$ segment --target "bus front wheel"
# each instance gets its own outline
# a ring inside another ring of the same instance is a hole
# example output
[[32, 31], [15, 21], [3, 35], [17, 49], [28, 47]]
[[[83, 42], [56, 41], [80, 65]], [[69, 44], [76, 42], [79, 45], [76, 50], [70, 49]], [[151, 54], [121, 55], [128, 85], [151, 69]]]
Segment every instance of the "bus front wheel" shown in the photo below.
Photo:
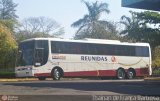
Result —
[[60, 69], [56, 68], [52, 71], [52, 76], [53, 80], [60, 80], [61, 76], [61, 72]]
[[117, 70], [117, 78], [120, 79], [125, 79], [126, 74], [124, 69], [121, 68]]

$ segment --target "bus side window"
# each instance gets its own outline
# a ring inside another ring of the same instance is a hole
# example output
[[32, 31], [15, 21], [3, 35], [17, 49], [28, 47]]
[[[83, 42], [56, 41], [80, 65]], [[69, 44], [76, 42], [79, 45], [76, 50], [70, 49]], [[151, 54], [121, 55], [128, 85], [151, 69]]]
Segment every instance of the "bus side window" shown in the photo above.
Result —
[[129, 46], [130, 54], [130, 56], [135, 56], [135, 46]]
[[81, 43], [80, 46], [80, 54], [88, 54], [88, 44], [84, 43]]
[[77, 49], [76, 54], [81, 54], [81, 44], [77, 43], [76, 44], [76, 51]]
[[56, 49], [57, 51], [56, 43], [57, 42], [51, 42], [51, 52], [53, 53], [57, 53], [57, 52]]
[[100, 55], [104, 54], [104, 50], [105, 52], [104, 48], [106, 47], [100, 44], [96, 44], [96, 51], [97, 53], [95, 54]]
[[143, 47], [143, 56], [145, 57], [149, 57], [149, 48], [147, 47]]
[[75, 43], [69, 43], [69, 47], [66, 48], [69, 49], [69, 53], [72, 54], [77, 54], [77, 44]]
[[135, 48], [136, 52], [136, 56], [141, 56], [139, 57], [143, 56], [143, 49], [142, 51], [143, 48], [139, 46], [138, 46]]
[[52, 47], [52, 52], [55, 53], [63, 53], [64, 51], [64, 43], [62, 42], [53, 42]]
[[97, 44], [88, 44], [88, 54], [91, 54], [96, 55], [97, 54], [96, 45]]
[[113, 55], [114, 50], [113, 49], [112, 45], [107, 45], [106, 48], [107, 51], [107, 55]]
[[57, 42], [56, 45], [56, 49], [57, 53], [62, 53], [63, 45], [61, 42]]

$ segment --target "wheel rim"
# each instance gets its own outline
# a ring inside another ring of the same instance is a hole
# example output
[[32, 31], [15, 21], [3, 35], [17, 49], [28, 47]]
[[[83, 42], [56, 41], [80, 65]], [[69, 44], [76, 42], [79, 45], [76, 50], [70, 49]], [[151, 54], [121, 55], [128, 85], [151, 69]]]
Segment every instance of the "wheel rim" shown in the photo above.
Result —
[[58, 80], [60, 77], [60, 73], [57, 68], [56, 70], [55, 68], [54, 73], [54, 78]]
[[118, 77], [119, 79], [123, 79], [125, 75], [123, 71], [124, 70], [118, 70]]
[[129, 71], [128, 73], [128, 77], [131, 78], [133, 78], [134, 75], [132, 71]]

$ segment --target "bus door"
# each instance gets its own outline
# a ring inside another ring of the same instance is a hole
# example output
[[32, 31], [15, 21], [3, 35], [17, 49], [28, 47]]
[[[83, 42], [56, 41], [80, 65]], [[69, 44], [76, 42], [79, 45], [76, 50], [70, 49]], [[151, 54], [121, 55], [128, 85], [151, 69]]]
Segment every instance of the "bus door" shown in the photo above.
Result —
[[44, 48], [36, 48], [35, 51], [35, 60], [34, 64], [37, 68], [37, 66], [42, 66], [44, 59], [43, 61], [44, 57]]

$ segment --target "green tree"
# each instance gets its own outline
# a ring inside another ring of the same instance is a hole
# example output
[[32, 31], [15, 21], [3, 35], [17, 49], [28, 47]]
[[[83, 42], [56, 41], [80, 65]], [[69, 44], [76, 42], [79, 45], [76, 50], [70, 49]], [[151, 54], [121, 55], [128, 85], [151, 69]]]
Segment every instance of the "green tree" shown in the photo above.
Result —
[[[137, 16], [144, 24], [149, 23], [149, 24], [154, 24], [154, 25], [157, 25], [157, 24], [159, 25], [160, 24], [160, 20], [159, 19], [160, 19], [160, 13], [157, 12], [145, 11], [145, 12], [140, 12], [140, 13], [139, 12], [134, 12]], [[160, 27], [160, 26], [159, 27]]]
[[141, 41], [142, 40], [140, 36], [142, 34], [138, 32], [140, 32], [140, 20], [138, 19], [137, 18], [135, 14], [131, 11], [129, 11], [131, 15], [131, 17], [128, 17], [124, 15], [121, 17], [121, 19], [120, 23], [124, 25], [125, 26], [124, 30], [123, 30], [119, 33], [125, 37], [123, 38], [131, 41]]
[[3, 19], [15, 20], [15, 19], [19, 17], [14, 13], [16, 12], [15, 8], [17, 7], [17, 3], [16, 5], [12, 0], [0, 0], [0, 18]]
[[1, 68], [5, 68], [14, 67], [15, 57], [15, 51], [17, 47], [16, 48], [16, 43], [12, 36], [10, 31], [5, 25], [1, 24], [0, 24], [0, 66]]
[[88, 12], [88, 14], [84, 15], [84, 17], [75, 22], [70, 26], [75, 27], [79, 27], [79, 28], [76, 33], [75, 36], [76, 39], [81, 39], [86, 37], [91, 38], [109, 38], [109, 36], [112, 36], [112, 33], [116, 33], [115, 26], [110, 22], [104, 20], [100, 20], [101, 15], [105, 13], [109, 14], [108, 13], [110, 12], [108, 8], [108, 4], [106, 3], [98, 3], [98, 1], [94, 2], [95, 3], [91, 3], [84, 1], [82, 2], [86, 5]]
[[158, 66], [156, 67], [160, 67], [160, 46], [159, 46], [155, 47], [154, 52], [152, 52], [153, 54], [153, 61], [152, 66], [154, 67]]
[[4, 25], [4, 26], [8, 28], [9, 31], [10, 29], [11, 34], [14, 35], [15, 31], [16, 27], [17, 29], [18, 24], [17, 20], [5, 19], [0, 19], [0, 23]]
[[14, 31], [14, 30], [18, 23], [17, 19], [15, 19], [19, 17], [16, 15], [16, 9], [15, 8], [17, 7], [17, 3], [16, 5], [12, 0], [0, 0], [0, 23], [1, 23], [7, 27], [8, 27], [8, 31], [9, 29], [13, 35]]
[[160, 45], [160, 39], [159, 41], [160, 37], [160, 14], [158, 12], [154, 12], [147, 11], [143, 12], [139, 12], [141, 13], [135, 12], [134, 12], [137, 16], [137, 18], [141, 21], [141, 25], [146, 26], [142, 28], [141, 29], [141, 30], [144, 35], [144, 37], [143, 35], [145, 41], [150, 43], [152, 47], [153, 48], [154, 48]]
[[12, 0], [0, 0], [0, 66], [1, 70], [2, 68], [6, 70], [9, 70], [6, 68], [12, 68], [12, 70], [15, 68], [13, 68], [15, 65], [16, 56], [15, 55], [17, 47], [16, 43], [13, 37], [14, 30], [16, 25], [17, 25], [17, 21], [16, 19], [18, 16], [14, 13], [16, 12], [15, 8], [17, 7], [17, 3], [16, 5]]
[[143, 12], [137, 13], [139, 12], [134, 12], [130, 11], [131, 15], [131, 17], [123, 16], [121, 18], [120, 24], [121, 23], [125, 25], [125, 29], [119, 34], [123, 34], [125, 39], [126, 38], [131, 39], [133, 41], [138, 42], [136, 41], [141, 42], [147, 42], [151, 44], [152, 48], [153, 48], [159, 45], [160, 43], [159, 38], [160, 40], [160, 27], [158, 19], [158, 17], [160, 21], [160, 14], [154, 12], [150, 12], [146, 11], [147, 12]]

